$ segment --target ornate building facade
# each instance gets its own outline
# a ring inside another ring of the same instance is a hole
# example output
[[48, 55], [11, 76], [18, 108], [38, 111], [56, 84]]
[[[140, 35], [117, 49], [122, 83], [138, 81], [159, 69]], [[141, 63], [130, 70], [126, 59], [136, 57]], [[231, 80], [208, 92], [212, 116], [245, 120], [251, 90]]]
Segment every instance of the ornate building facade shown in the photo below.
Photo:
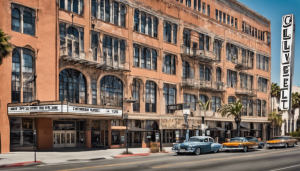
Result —
[[[130, 147], [146, 147], [149, 141], [156, 141], [156, 133], [160, 133], [159, 141], [165, 146], [185, 139], [186, 130], [182, 110], [170, 110], [167, 105], [182, 104], [192, 112], [188, 118], [190, 137], [199, 133], [200, 126], [205, 124], [210, 136], [217, 137], [219, 142], [236, 135], [236, 125], [233, 118], [220, 116], [217, 111], [224, 104], [241, 100], [244, 107], [242, 113], [242, 136], [255, 136], [266, 140], [266, 126], [270, 101], [271, 55], [271, 46], [270, 42], [271, 24], [269, 20], [236, 0], [79, 0], [56, 0], [47, 1], [3, 0], [0, 6], [1, 15], [0, 26], [6, 34], [10, 35], [14, 48], [10, 56], [5, 58], [0, 68], [0, 119], [1, 153], [8, 152], [12, 149], [32, 148], [36, 138], [38, 149], [49, 149], [59, 147], [102, 147], [117, 148], [125, 146], [126, 140], [124, 114], [128, 115], [129, 134], [127, 142]], [[205, 103], [209, 101], [208, 110], [204, 110], [199, 104], [200, 100]]]

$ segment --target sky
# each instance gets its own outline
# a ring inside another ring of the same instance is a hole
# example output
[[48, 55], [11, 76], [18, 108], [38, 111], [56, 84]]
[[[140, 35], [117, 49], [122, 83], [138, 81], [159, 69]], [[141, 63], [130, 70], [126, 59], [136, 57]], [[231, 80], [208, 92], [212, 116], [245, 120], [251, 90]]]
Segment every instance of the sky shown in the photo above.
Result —
[[267, 18], [271, 21], [271, 56], [272, 60], [271, 65], [271, 81], [279, 85], [280, 81], [280, 60], [281, 28], [282, 16], [288, 14], [294, 14], [296, 27], [295, 34], [295, 53], [294, 72], [293, 85], [300, 86], [300, 66], [295, 65], [298, 63], [300, 64], [300, 58], [299, 56], [300, 46], [299, 42], [300, 38], [300, 27], [299, 29], [300, 21], [300, 0], [238, 0], [242, 3], [259, 13]]

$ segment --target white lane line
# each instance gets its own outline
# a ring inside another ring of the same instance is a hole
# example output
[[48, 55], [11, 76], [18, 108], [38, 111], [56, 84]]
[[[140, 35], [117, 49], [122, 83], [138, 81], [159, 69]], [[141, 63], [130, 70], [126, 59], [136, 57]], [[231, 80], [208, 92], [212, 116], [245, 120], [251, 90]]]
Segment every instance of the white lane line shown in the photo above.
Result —
[[300, 166], [300, 164], [296, 165], [295, 165], [287, 167], [280, 168], [272, 170], [269, 171], [277, 171], [286, 169], [295, 167]]

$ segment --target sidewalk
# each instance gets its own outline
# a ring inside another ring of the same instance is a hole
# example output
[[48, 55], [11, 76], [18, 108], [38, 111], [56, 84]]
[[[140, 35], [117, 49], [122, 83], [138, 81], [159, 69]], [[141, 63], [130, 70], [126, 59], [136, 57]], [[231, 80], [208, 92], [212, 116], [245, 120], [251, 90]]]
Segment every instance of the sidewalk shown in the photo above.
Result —
[[[126, 150], [125, 148], [117, 149], [99, 149], [91, 148], [93, 149], [81, 148], [57, 148], [59, 149], [54, 149], [47, 151], [37, 151], [36, 156], [36, 160], [41, 162], [45, 165], [54, 165], [64, 163], [83, 162], [106, 159], [111, 159], [115, 157], [113, 156], [119, 155]], [[0, 165], [6, 165], [25, 162], [34, 161], [34, 151], [18, 151], [16, 152], [12, 152], [5, 154], [0, 154]], [[149, 153], [149, 148], [129, 148], [128, 152], [129, 151], [134, 154], [139, 153]], [[171, 152], [171, 147], [164, 147], [165, 151]]]

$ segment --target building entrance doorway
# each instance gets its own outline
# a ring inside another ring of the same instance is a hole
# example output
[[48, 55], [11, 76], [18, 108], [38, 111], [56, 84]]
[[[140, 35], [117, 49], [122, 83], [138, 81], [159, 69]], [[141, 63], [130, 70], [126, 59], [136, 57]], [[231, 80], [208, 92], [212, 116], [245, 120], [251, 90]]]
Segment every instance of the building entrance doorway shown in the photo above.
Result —
[[75, 147], [76, 145], [76, 131], [70, 130], [72, 131], [53, 131], [53, 145], [54, 149], [56, 147]]

